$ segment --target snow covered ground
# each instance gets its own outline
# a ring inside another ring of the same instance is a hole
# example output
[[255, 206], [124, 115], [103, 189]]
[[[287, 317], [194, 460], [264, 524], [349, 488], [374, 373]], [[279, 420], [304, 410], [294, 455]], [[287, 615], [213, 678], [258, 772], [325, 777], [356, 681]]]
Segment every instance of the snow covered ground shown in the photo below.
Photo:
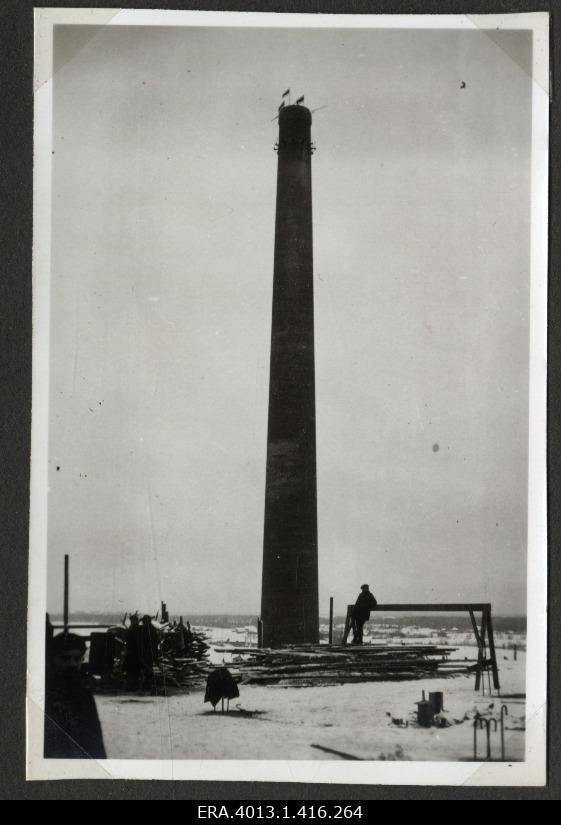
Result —
[[[416, 681], [359, 683], [313, 688], [291, 688], [239, 684], [240, 698], [232, 701], [229, 714], [212, 711], [211, 705], [203, 704], [204, 687], [187, 694], [158, 697], [138, 695], [96, 696], [109, 759], [342, 759], [346, 756], [369, 760], [473, 760], [473, 719], [476, 713], [498, 720], [503, 702], [509, 708], [505, 721], [505, 756], [507, 761], [524, 760], [525, 680], [525, 653], [519, 651], [515, 662], [512, 650], [502, 649], [498, 651], [502, 697], [489, 696], [487, 681], [485, 696], [474, 693], [474, 675]], [[424, 729], [416, 725], [416, 704], [423, 690], [444, 692], [444, 717], [450, 727]], [[253, 642], [242, 628], [238, 631], [213, 629], [212, 642], [219, 645], [227, 640]], [[491, 733], [491, 757], [501, 759], [500, 727]], [[486, 732], [479, 730], [477, 759], [486, 759]], [[475, 647], [461, 646], [454, 658], [476, 658]], [[211, 660], [220, 664], [223, 655], [213, 653]], [[400, 726], [391, 720], [403, 720]]]

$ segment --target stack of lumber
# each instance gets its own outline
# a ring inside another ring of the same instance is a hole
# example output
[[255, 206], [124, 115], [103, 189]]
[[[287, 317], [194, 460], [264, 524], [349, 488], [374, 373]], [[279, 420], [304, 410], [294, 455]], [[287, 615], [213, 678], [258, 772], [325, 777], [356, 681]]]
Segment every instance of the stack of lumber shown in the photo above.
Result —
[[212, 668], [208, 661], [209, 646], [203, 633], [192, 632], [190, 641], [181, 652], [177, 652], [172, 645], [163, 644], [161, 656], [157, 663], [154, 673], [157, 684], [179, 687], [189, 687], [200, 684], [205, 679]]
[[166, 656], [159, 661], [154, 673], [156, 683], [161, 685], [179, 687], [187, 687], [196, 686], [206, 679], [212, 667], [206, 660], [202, 660], [187, 656], [183, 657], [174, 657]]
[[431, 645], [406, 645], [388, 646], [384, 645], [342, 646], [311, 645], [285, 647], [273, 650], [230, 646], [217, 648], [217, 652], [228, 654], [232, 661], [226, 665], [236, 679], [245, 684], [274, 685], [290, 687], [322, 686], [353, 682], [392, 681], [439, 677], [463, 674], [473, 669], [473, 660], [449, 660], [456, 648]]

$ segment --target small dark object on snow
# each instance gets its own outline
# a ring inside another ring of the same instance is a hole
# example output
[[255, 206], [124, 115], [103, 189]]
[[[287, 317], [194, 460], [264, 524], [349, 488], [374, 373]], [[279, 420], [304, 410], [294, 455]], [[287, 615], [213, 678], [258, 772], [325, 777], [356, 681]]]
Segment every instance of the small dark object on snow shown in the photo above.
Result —
[[420, 702], [417, 702], [417, 724], [422, 727], [431, 727], [434, 722], [434, 710], [432, 704], [426, 700], [425, 689], [422, 692], [422, 698]]
[[422, 701], [417, 703], [417, 722], [420, 727], [431, 727], [434, 722], [434, 711], [429, 701]]
[[239, 697], [239, 691], [237, 685], [228, 669], [224, 667], [219, 667], [211, 672], [208, 677], [205, 694], [204, 703], [210, 702], [214, 709], [220, 700], [222, 700], [222, 712], [224, 709], [224, 699], [229, 700], [233, 698]]
[[443, 692], [429, 692], [429, 702], [431, 705], [435, 714], [439, 714], [443, 709]]

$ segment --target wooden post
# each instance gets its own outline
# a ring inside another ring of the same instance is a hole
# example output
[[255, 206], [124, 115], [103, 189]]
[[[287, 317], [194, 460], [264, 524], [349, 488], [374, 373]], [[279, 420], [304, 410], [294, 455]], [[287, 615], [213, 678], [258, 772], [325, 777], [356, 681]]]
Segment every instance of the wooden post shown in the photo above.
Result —
[[482, 649], [483, 647], [481, 638], [475, 615], [473, 610], [469, 610], [469, 613], [478, 648], [478, 653], [476, 677], [475, 691], [478, 691], [480, 686], [482, 659]]
[[493, 685], [495, 690], [499, 690], [500, 686], [497, 663], [493, 627], [491, 613], [491, 606], [489, 605], [487, 612], [487, 624], [489, 644], [489, 649], [491, 661], [491, 665], [493, 680]]
[[352, 615], [353, 605], [348, 605], [344, 632], [342, 642], [343, 645], [346, 645], [349, 634], [352, 628]]
[[491, 731], [490, 724], [491, 720], [485, 720], [486, 724], [487, 748], [487, 761], [491, 761], [491, 735], [490, 737]]
[[333, 643], [333, 611], [334, 601], [333, 597], [330, 597], [329, 621], [329, 645], [331, 646]]
[[504, 728], [504, 716], [508, 714], [508, 708], [506, 705], [502, 705], [501, 710], [500, 720], [501, 732], [501, 755], [502, 761], [505, 761], [505, 751]]
[[48, 648], [52, 639], [54, 635], [54, 629], [51, 622], [49, 613], [46, 613], [46, 647]]
[[469, 613], [477, 644], [479, 649], [482, 646], [481, 638], [473, 610], [470, 610]]
[[258, 648], [262, 648], [263, 646], [263, 622], [261, 618], [258, 618], [257, 623], [257, 644]]
[[69, 628], [69, 556], [65, 554], [64, 559], [64, 595], [63, 618], [64, 633], [67, 633]]
[[482, 613], [481, 631], [479, 635], [478, 644], [479, 648], [477, 669], [476, 674], [476, 678], [475, 691], [477, 692], [480, 688], [482, 680], [483, 674], [485, 655], [485, 642], [487, 627], [487, 612], [485, 608]]

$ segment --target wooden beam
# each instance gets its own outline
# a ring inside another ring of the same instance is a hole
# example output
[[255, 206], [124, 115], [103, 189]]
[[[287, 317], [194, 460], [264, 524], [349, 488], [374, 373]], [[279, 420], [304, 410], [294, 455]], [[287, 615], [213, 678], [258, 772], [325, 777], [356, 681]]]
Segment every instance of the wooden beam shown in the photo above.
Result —
[[478, 654], [476, 672], [476, 681], [475, 690], [478, 691], [479, 689], [482, 675], [484, 654], [484, 649], [483, 640], [476, 621], [474, 611], [470, 609], [469, 613], [478, 648]]
[[488, 608], [487, 615], [487, 625], [489, 644], [489, 649], [491, 662], [491, 666], [493, 678], [493, 684], [496, 691], [500, 689], [496, 656], [493, 627], [491, 613], [491, 607]]
[[469, 613], [478, 647], [479, 649], [483, 649], [483, 644], [479, 630], [475, 617], [474, 611], [470, 609]]
[[[69, 622], [67, 626], [68, 628], [79, 629], [89, 629], [94, 630], [103, 629], [107, 629], [118, 626], [120, 625], [116, 624], [108, 624], [86, 623], [75, 623]], [[55, 623], [52, 625], [54, 629], [65, 629], [65, 624]]]
[[67, 633], [69, 625], [69, 555], [64, 555], [64, 592], [63, 615], [63, 620], [64, 632]]
[[[485, 649], [485, 642], [487, 630], [487, 611], [483, 610], [482, 615], [482, 619], [480, 635], [481, 643], [479, 650], [478, 663], [476, 675], [475, 691], [477, 692], [480, 688], [481, 684], [486, 656]], [[483, 683], [483, 691], [484, 689], [484, 681]]]
[[379, 604], [374, 608], [372, 612], [450, 612], [483, 611], [491, 608], [490, 603], [437, 603], [435, 604]]
[[320, 745], [316, 744], [311, 744], [311, 747], [329, 753], [339, 756], [344, 760], [364, 761], [362, 758], [351, 754]]
[[353, 605], [348, 605], [344, 632], [342, 641], [342, 645], [345, 646], [347, 642], [350, 631], [352, 627], [352, 615]]

